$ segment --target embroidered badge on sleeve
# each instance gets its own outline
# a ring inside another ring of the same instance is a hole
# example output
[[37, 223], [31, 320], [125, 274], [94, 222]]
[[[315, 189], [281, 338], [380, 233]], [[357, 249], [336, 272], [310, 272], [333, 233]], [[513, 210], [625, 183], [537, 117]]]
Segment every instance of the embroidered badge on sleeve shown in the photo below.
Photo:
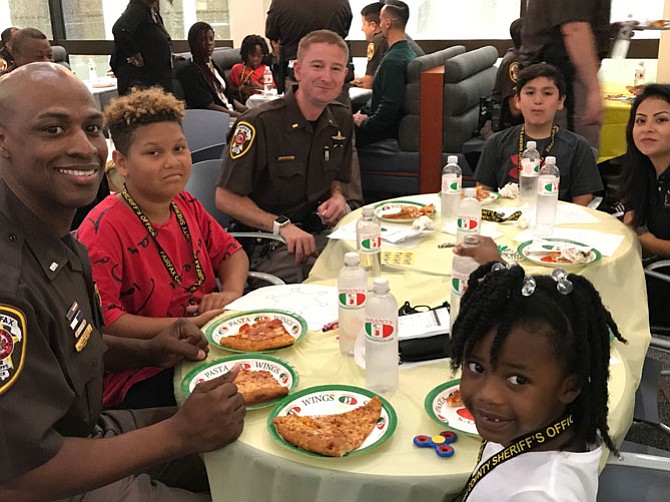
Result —
[[510, 80], [514, 83], [516, 83], [518, 79], [518, 75], [520, 70], [520, 66], [518, 62], [514, 62], [510, 64], [509, 69], [509, 76]]
[[23, 369], [25, 354], [26, 318], [22, 311], [14, 307], [8, 305], [0, 304], [0, 395], [7, 391], [14, 383]]
[[375, 45], [373, 42], [369, 42], [367, 46], [367, 60], [369, 61], [373, 58], [375, 49]]
[[238, 123], [232, 138], [229, 151], [231, 159], [236, 159], [245, 155], [251, 147], [255, 138], [255, 128], [247, 122], [242, 121]]

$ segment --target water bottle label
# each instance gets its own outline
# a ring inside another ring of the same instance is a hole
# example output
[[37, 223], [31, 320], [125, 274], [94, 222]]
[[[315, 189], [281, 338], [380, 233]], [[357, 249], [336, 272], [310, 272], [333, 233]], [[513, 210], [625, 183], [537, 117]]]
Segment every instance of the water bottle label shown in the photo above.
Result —
[[470, 216], [459, 216], [457, 220], [457, 229], [469, 233], [476, 233], [479, 227], [480, 223], [478, 219]]
[[446, 174], [442, 176], [442, 185], [441, 189], [443, 193], [455, 193], [460, 192], [462, 184], [462, 177], [457, 176], [454, 174]]
[[470, 275], [452, 271], [452, 276], [451, 285], [452, 293], [461, 296], [467, 291], [467, 287], [469, 276]]
[[394, 334], [395, 330], [394, 326], [385, 319], [366, 319], [364, 327], [365, 331], [365, 335], [368, 340], [379, 343], [385, 343], [393, 341], [392, 335]]
[[352, 309], [357, 309], [365, 305], [366, 297], [366, 291], [359, 289], [340, 289], [338, 294], [339, 306], [347, 310]]
[[543, 195], [550, 195], [558, 193], [559, 187], [559, 178], [552, 176], [543, 176], [539, 178], [538, 189], [538, 194]]
[[360, 237], [359, 251], [364, 254], [371, 254], [375, 253], [380, 252], [381, 248], [381, 236], [378, 234], [362, 234]]
[[533, 176], [539, 174], [540, 164], [540, 159], [532, 160], [527, 158], [521, 159], [521, 170], [523, 175], [528, 176]]

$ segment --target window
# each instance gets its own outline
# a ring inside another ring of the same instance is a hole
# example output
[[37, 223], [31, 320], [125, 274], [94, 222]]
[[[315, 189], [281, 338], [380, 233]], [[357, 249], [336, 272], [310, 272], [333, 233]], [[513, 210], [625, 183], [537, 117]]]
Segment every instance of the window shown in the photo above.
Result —
[[0, 30], [10, 26], [16, 26], [20, 28], [27, 27], [33, 27], [38, 29], [44, 33], [48, 38], [52, 38], [51, 20], [47, 0], [33, 0], [29, 2], [20, 0], [0, 0], [0, 19], [3, 21]]
[[[128, 2], [121, 0], [62, 0], [67, 39], [76, 40], [113, 40], [112, 29], [114, 24], [126, 8]], [[165, 1], [160, 2], [162, 16], [166, 27], [172, 38], [181, 40], [186, 39], [190, 26], [197, 21], [205, 21], [213, 26], [217, 39], [228, 39], [230, 36], [228, 6], [228, 0], [174, 0], [173, 2]]]
[[[509, 24], [520, 15], [520, 0], [478, 0], [474, 1], [452, 0], [405, 0], [410, 9], [410, 17], [407, 28], [407, 32], [412, 38], [420, 40], [434, 40], [509, 39]], [[354, 40], [362, 40], [364, 36], [361, 30], [361, 21], [360, 10], [373, 0], [350, 0], [353, 18], [349, 39]]]

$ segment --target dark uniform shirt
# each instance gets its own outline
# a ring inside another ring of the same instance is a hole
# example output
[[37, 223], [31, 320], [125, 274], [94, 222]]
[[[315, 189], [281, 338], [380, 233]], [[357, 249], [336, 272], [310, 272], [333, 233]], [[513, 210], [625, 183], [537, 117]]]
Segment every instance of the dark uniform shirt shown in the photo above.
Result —
[[[146, 87], [154, 85], [159, 85], [168, 91], [172, 91], [172, 63], [171, 40], [164, 26], [163, 21], [159, 13], [154, 11], [139, 0], [131, 0], [125, 11], [113, 26], [114, 46], [110, 60], [110, 66], [118, 79], [118, 88], [119, 94], [126, 94], [133, 85]], [[137, 67], [127, 62], [127, 58], [138, 53], [142, 55], [144, 62], [144, 67]]]
[[[551, 138], [536, 140], [525, 135], [523, 145], [529, 140], [535, 140], [539, 151], [543, 159], [549, 155], [556, 157], [556, 164], [560, 171], [559, 200], [570, 202], [575, 197], [596, 192], [603, 189], [600, 175], [592, 149], [583, 137], [570, 131], [560, 129], [556, 134], [552, 144]], [[491, 187], [495, 190], [504, 187], [508, 182], [518, 183], [519, 145], [521, 126], [515, 126], [494, 134], [486, 142], [474, 174], [474, 179], [484, 185]]]
[[655, 183], [651, 183], [651, 188], [649, 196], [649, 203], [646, 215], [646, 219], [645, 223], [648, 230], [656, 237], [660, 239], [670, 240], [670, 166], [658, 177]]
[[[0, 350], [0, 459], [0, 482], [13, 479], [45, 463], [60, 450], [64, 437], [86, 437], [92, 434], [101, 410], [103, 355], [105, 348], [99, 329], [102, 319], [95, 296], [90, 266], [85, 248], [69, 235], [59, 239], [51, 234], [45, 224], [14, 196], [4, 182], [0, 180]], [[76, 465], [71, 473], [76, 476]]]
[[299, 108], [294, 95], [296, 85], [286, 96], [252, 109], [240, 117], [229, 137], [229, 151], [224, 161], [218, 185], [235, 193], [248, 196], [263, 210], [276, 214], [286, 215], [295, 223], [303, 222], [316, 208], [322, 202], [330, 197], [330, 188], [333, 180], [348, 182], [351, 174], [353, 122], [351, 114], [345, 106], [335, 102], [329, 103], [315, 124], [305, 119]]
[[312, 31], [320, 29], [328, 29], [335, 32], [343, 38], [347, 37], [352, 20], [352, 13], [350, 4], [348, 0], [273, 0], [267, 13], [265, 34], [268, 39], [281, 42], [285, 62], [296, 58], [298, 44], [301, 38]]
[[[374, 76], [382, 60], [384, 55], [388, 48], [388, 40], [380, 33], [376, 33], [373, 37], [372, 41], [368, 43], [367, 50], [367, 62], [365, 75]], [[406, 39], [411, 49], [415, 52], [416, 56], [422, 56], [426, 54], [417, 43], [410, 37], [406, 35]]]
[[369, 116], [356, 129], [357, 145], [362, 146], [388, 138], [397, 138], [400, 121], [402, 117], [405, 87], [407, 79], [406, 74], [407, 67], [411, 60], [415, 59], [416, 55], [406, 40], [400, 40], [389, 48], [384, 56], [373, 83], [373, 92], [370, 110], [364, 108], [361, 112]]
[[522, 115], [515, 116], [511, 113], [508, 99], [516, 95], [516, 84], [520, 67], [518, 50], [510, 47], [502, 59], [497, 73], [492, 96], [496, 101], [500, 103], [501, 109], [499, 130], [507, 128], [516, 125], [523, 124], [524, 120]]

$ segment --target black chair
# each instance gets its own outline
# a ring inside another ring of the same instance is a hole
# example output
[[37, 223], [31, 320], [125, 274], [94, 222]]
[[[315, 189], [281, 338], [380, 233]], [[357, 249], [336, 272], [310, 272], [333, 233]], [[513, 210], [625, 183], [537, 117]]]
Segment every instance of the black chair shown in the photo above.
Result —
[[201, 109], [186, 109], [184, 115], [182, 126], [190, 149], [193, 164], [206, 160], [215, 159], [221, 159], [226, 145], [226, 139], [229, 127], [229, 114], [217, 111]]
[[[206, 210], [222, 227], [227, 229], [230, 224], [230, 219], [227, 215], [216, 208], [215, 201], [215, 190], [221, 167], [221, 160], [217, 159], [211, 159], [196, 163], [192, 166], [192, 170], [190, 178], [185, 187], [185, 190], [198, 199]], [[253, 238], [274, 240], [284, 243], [284, 238], [273, 234], [262, 232], [231, 232], [230, 234], [236, 238], [252, 237]], [[249, 277], [273, 284], [286, 284], [283, 280], [271, 274], [254, 271], [249, 271]], [[298, 266], [297, 271], [301, 270]]]

